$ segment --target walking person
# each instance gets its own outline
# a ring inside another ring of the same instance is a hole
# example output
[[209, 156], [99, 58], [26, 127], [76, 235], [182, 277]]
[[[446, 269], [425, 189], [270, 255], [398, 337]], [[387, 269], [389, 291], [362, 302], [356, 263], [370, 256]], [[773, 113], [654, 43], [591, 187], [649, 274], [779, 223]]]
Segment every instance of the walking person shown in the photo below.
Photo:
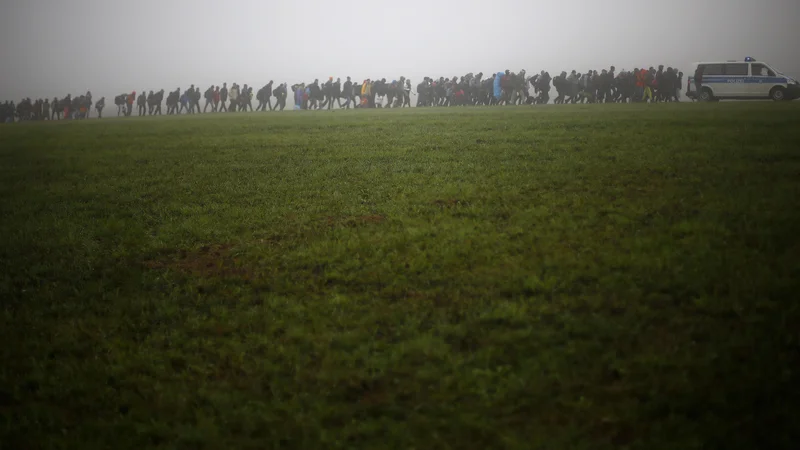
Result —
[[227, 110], [230, 112], [236, 112], [238, 108], [239, 93], [239, 89], [237, 83], [233, 83], [228, 93], [230, 98], [230, 108]]
[[272, 110], [280, 108], [280, 111], [283, 111], [286, 105], [287, 95], [287, 84], [283, 83], [276, 88], [273, 93], [277, 100], [274, 109], [270, 108]]
[[249, 110], [251, 112], [253, 111], [252, 104], [252, 100], [253, 96], [252, 92], [252, 88], [245, 84], [242, 93], [242, 105], [241, 109], [246, 112]]
[[105, 97], [101, 97], [97, 102], [95, 105], [95, 108], [98, 114], [98, 119], [102, 119], [102, 112], [104, 108], [105, 104]]
[[146, 114], [146, 101], [147, 97], [144, 90], [143, 89], [137, 99], [137, 104], [138, 116], [142, 116]]
[[127, 100], [126, 103], [127, 107], [126, 111], [125, 116], [131, 116], [133, 104], [136, 98], [136, 93], [134, 90], [132, 93], [127, 96]]
[[228, 110], [226, 104], [226, 103], [228, 99], [228, 94], [229, 92], [227, 87], [227, 83], [223, 83], [223, 87], [219, 91], [220, 102], [220, 106], [219, 111], [223, 111], [227, 112]]
[[694, 74], [695, 94], [695, 98], [697, 101], [701, 101], [702, 90], [703, 72], [703, 66], [699, 65], [698, 66]]
[[348, 76], [343, 86], [342, 95], [347, 99], [343, 108], [348, 110], [352, 101], [354, 104], [353, 85], [350, 77]]
[[214, 112], [213, 98], [214, 96], [214, 86], [212, 85], [204, 92], [205, 104], [203, 109], [203, 113], [206, 113], [208, 107], [210, 104], [212, 108], [212, 112]]

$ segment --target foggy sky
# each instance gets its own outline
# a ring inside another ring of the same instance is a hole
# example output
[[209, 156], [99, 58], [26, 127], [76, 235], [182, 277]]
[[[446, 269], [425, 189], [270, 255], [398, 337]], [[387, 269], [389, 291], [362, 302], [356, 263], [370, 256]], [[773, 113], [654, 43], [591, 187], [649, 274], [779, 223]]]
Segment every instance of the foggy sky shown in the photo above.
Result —
[[204, 90], [209, 85], [235, 82], [260, 87], [271, 79], [278, 83], [351, 76], [353, 80], [410, 77], [415, 85], [424, 76], [460, 76], [468, 73], [526, 69], [530, 75], [545, 68], [554, 76], [562, 70], [599, 70], [614, 64], [618, 70], [662, 64], [690, 71], [692, 61], [742, 59], [747, 55], [767, 62], [790, 76], [800, 77], [800, 0], [681, 0], [646, 2], [639, 0], [482, 0], [417, 0], [369, 1], [179, 0], [0, 0], [0, 99], [41, 98], [93, 92], [95, 99], [131, 91], [185, 88], [194, 83]]

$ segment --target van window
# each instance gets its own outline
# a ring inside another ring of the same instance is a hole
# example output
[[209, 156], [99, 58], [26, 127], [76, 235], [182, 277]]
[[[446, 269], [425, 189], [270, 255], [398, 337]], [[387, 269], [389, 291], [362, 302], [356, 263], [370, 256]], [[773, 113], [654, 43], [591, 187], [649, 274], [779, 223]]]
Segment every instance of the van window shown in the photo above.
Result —
[[748, 76], [748, 63], [734, 63], [732, 64], [725, 64], [725, 74], [731, 76]]
[[724, 75], [723, 68], [723, 64], [707, 64], [703, 66], [703, 76]]
[[776, 76], [774, 72], [763, 64], [752, 64], [752, 76], [757, 76], [774, 77]]

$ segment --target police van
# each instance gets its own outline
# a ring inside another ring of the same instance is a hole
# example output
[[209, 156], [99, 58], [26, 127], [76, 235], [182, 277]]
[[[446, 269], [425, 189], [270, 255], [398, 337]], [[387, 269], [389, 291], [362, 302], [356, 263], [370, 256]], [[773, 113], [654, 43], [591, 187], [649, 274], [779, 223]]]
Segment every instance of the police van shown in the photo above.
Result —
[[783, 74], [768, 64], [748, 57], [744, 61], [706, 62], [697, 63], [694, 67], [702, 67], [703, 75], [701, 86], [701, 91], [698, 96], [693, 76], [688, 77], [687, 96], [693, 99], [697, 98], [701, 101], [716, 101], [726, 99], [742, 100], [747, 99], [771, 99], [777, 101], [800, 99], [800, 84], [795, 80]]

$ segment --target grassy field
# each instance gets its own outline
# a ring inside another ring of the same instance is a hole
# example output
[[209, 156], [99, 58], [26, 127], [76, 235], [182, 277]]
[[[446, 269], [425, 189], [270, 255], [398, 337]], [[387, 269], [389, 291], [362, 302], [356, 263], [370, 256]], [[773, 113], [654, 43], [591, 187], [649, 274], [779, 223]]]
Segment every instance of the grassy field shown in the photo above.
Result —
[[769, 449], [797, 447], [800, 406], [800, 104], [725, 103], [271, 113], [0, 125], [0, 449], [71, 448], [538, 449], [671, 448]]

